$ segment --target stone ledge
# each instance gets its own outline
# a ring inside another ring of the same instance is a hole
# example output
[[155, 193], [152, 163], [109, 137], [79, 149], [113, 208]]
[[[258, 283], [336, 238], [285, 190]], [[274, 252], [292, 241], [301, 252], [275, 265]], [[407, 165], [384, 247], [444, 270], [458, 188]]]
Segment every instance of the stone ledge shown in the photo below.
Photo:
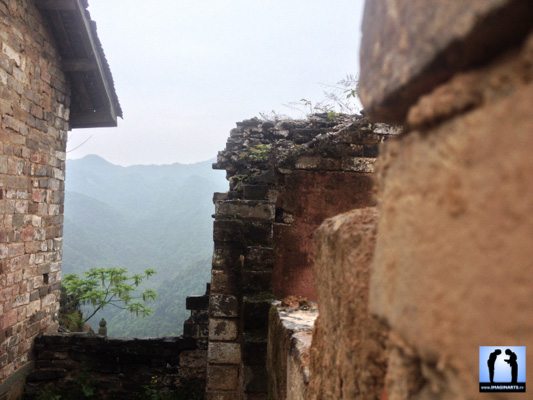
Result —
[[313, 329], [318, 313], [315, 305], [311, 303], [309, 307], [290, 308], [281, 306], [277, 301], [270, 310], [269, 323], [267, 366], [269, 383], [269, 394], [273, 400], [280, 400], [303, 399], [307, 398], [307, 386], [309, 382], [309, 367], [310, 351]]

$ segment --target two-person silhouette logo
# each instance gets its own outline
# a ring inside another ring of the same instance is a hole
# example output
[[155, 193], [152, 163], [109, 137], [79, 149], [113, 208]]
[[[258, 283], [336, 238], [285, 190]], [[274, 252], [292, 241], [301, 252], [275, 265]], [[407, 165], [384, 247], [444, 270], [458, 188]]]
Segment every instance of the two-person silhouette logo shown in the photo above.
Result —
[[[504, 360], [511, 368], [511, 376], [512, 378], [511, 383], [517, 383], [518, 371], [517, 356], [514, 352], [508, 349], [504, 352], [510, 357]], [[487, 363], [489, 371], [490, 381], [492, 383], [494, 383], [493, 378], [494, 380], [494, 373], [495, 363], [497, 358], [501, 353], [501, 349], [497, 349], [490, 354]]]

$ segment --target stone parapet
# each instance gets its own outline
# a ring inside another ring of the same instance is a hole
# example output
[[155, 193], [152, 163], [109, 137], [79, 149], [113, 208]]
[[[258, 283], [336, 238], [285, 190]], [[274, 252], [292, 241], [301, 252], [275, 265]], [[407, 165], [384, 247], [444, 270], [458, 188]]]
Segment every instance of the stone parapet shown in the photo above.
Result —
[[28, 377], [25, 399], [39, 399], [45, 396], [61, 396], [61, 398], [85, 398], [87, 394], [98, 399], [129, 400], [135, 398], [150, 398], [154, 392], [161, 396], [169, 394], [189, 399], [202, 399], [205, 380], [205, 350], [199, 349], [196, 340], [184, 337], [162, 338], [132, 339], [109, 338], [84, 334], [57, 334], [40, 336], [35, 342], [35, 369]]
[[269, 322], [267, 366], [269, 389], [269, 399], [276, 400], [304, 400], [309, 398], [308, 388], [310, 377], [309, 365], [311, 340], [313, 336], [313, 329], [318, 313], [315, 304], [305, 301], [290, 306], [277, 302], [273, 305], [270, 311]]

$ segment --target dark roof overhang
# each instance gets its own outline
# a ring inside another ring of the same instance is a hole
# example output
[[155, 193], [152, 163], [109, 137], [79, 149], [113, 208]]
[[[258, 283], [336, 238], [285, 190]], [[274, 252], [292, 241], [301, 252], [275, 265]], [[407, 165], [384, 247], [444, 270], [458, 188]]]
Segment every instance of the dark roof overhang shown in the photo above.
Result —
[[35, 3], [45, 18], [55, 38], [58, 49], [62, 59], [63, 70], [67, 75], [71, 83], [70, 128], [112, 127], [117, 126], [117, 117], [122, 117], [122, 112], [114, 86], [112, 75], [96, 30], [96, 25], [87, 10], [88, 5], [87, 0], [37, 0]]

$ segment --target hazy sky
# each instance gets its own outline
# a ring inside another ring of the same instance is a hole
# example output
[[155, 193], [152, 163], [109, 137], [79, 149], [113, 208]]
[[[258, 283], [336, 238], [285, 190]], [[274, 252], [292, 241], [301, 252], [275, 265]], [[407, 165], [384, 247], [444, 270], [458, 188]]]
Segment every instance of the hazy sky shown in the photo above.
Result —
[[229, 131], [237, 121], [272, 111], [299, 116], [283, 105], [304, 98], [318, 101], [323, 99], [324, 84], [333, 84], [348, 74], [358, 74], [358, 49], [363, 0], [102, 0], [90, 0], [90, 11], [98, 26], [98, 32], [114, 76], [116, 88], [124, 113], [124, 120], [119, 120], [119, 128], [77, 129], [70, 133], [68, 149], [73, 149], [85, 140], [92, 137], [79, 148], [68, 153], [68, 158], [80, 158], [87, 154], [97, 154], [119, 165], [146, 164], [187, 163], [209, 159], [224, 147]]

